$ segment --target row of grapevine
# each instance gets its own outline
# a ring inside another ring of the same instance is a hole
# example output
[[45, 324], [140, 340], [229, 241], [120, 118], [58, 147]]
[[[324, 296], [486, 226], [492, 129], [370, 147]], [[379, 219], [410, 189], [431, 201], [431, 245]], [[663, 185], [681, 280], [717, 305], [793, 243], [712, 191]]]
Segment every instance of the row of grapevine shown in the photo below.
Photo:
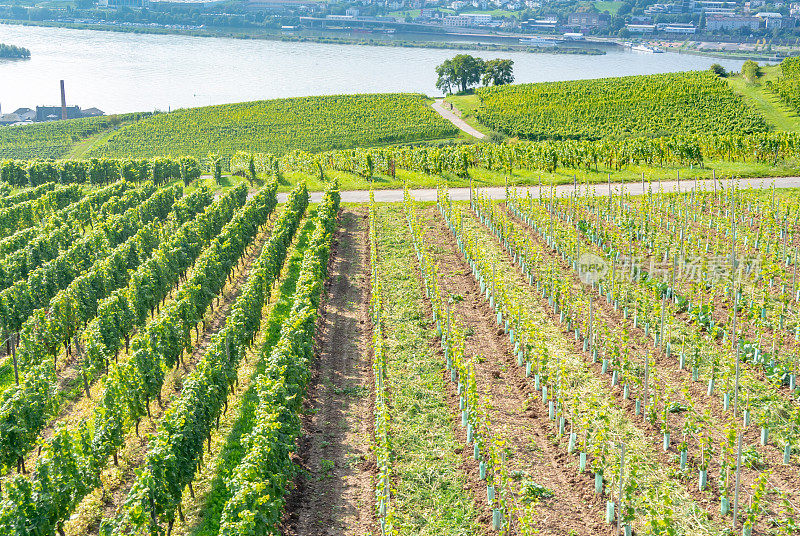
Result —
[[766, 121], [738, 95], [734, 93], [726, 81], [709, 72], [696, 71], [627, 77], [486, 87], [476, 91], [481, 103], [475, 112], [478, 120], [493, 129], [514, 136], [531, 139], [595, 139], [615, 137], [695, 133], [746, 133], [767, 131]]
[[26, 188], [12, 195], [7, 195], [0, 198], [0, 208], [5, 208], [21, 202], [28, 201], [38, 198], [56, 188], [56, 183], [52, 182], [50, 182], [34, 187]]
[[56, 161], [44, 160], [8, 160], [0, 161], [0, 180], [18, 187], [25, 186], [35, 187], [51, 182], [61, 184], [86, 184], [99, 185], [106, 184], [122, 179], [132, 182], [141, 182], [149, 180], [160, 185], [174, 179], [181, 179], [186, 183], [199, 177], [201, 172], [198, 161], [191, 157], [185, 156], [178, 159], [166, 157], [157, 157], [150, 159], [139, 159], [129, 158], [121, 159], [93, 158], [86, 160], [60, 160]]
[[[183, 343], [190, 329], [199, 322], [212, 297], [218, 294], [231, 270], [256, 234], [259, 227], [265, 223], [276, 205], [276, 183], [271, 183], [253, 197], [233, 218], [214, 239], [208, 248], [197, 259], [191, 276], [179, 291], [167, 314], [158, 320], [172, 327], [175, 336], [181, 334], [176, 341], [168, 336], [163, 339], [181, 343], [174, 358], [183, 350]], [[117, 291], [100, 304], [97, 317], [86, 327], [86, 368], [92, 370], [107, 368], [109, 361], [116, 356], [124, 344], [127, 352], [129, 345], [129, 337], [135, 326], [142, 326], [166, 294], [149, 289], [154, 279], [150, 277], [134, 278], [135, 288]], [[167, 359], [170, 365], [174, 361]]]
[[15, 232], [38, 224], [47, 215], [52, 212], [63, 208], [85, 196], [82, 188], [76, 185], [70, 185], [57, 188], [38, 198], [0, 209], [0, 238], [3, 238]]
[[[233, 189], [206, 209], [204, 213], [184, 224], [177, 232], [162, 243], [144, 264], [129, 276], [127, 289], [133, 296], [140, 287], [149, 293], [141, 297], [149, 305], [151, 299], [157, 303], [169, 292], [208, 244], [244, 203], [247, 195], [247, 188], [243, 186]], [[10, 388], [4, 393], [0, 411], [0, 460], [5, 465], [22, 459], [36, 440], [40, 431], [60, 402], [53, 360], [43, 360], [30, 369], [21, 385]]]
[[[686, 284], [686, 279], [679, 274], [679, 261], [675, 259], [670, 269], [641, 267], [642, 275], [632, 278], [624, 277], [624, 292], [621, 282], [611, 278], [604, 282], [604, 289], [622, 309], [626, 317], [632, 314], [635, 324], [654, 326], [653, 333], [668, 357], [672, 346], [679, 346], [680, 369], [688, 362], [694, 382], [700, 379], [701, 367], [708, 375], [708, 397], [721, 385], [725, 410], [742, 400], [745, 426], [753, 415], [761, 427], [762, 444], [766, 444], [769, 430], [775, 435], [773, 441], [784, 444], [784, 463], [789, 462], [793, 444], [800, 440], [800, 413], [797, 406], [789, 401], [793, 396], [797, 363], [795, 338], [783, 343], [790, 347], [783, 362], [776, 351], [774, 332], [772, 348], [761, 344], [761, 334], [771, 331], [762, 322], [761, 314], [766, 308], [753, 308], [744, 284], [736, 291], [737, 313], [740, 304], [745, 305], [738, 318], [711, 319], [715, 311], [713, 294], [719, 286], [714, 269], [707, 266], [699, 266], [699, 283]], [[565, 210], [561, 215], [575, 213], [593, 252], [607, 258], [613, 264], [619, 251], [630, 251], [634, 242], [627, 244], [614, 224], [617, 215], [604, 213], [607, 203], [590, 201], [589, 213], [580, 206]], [[667, 256], [668, 237], [658, 237], [656, 232], [644, 230], [642, 239], [650, 238], [650, 247], [655, 257]], [[766, 374], [766, 381], [739, 373], [734, 365], [738, 359], [755, 369], [760, 367]], [[682, 244], [673, 244], [679, 252], [684, 248], [692, 255], [695, 239], [690, 229], [680, 232]], [[745, 329], [736, 333], [736, 344], [732, 346], [729, 340], [737, 319]], [[530, 210], [519, 213], [520, 204], [515, 201], [511, 204], [519, 216], [527, 221], [533, 216]], [[734, 385], [738, 381], [746, 392], [758, 393], [758, 396], [739, 396]], [[746, 329], [749, 322], [753, 322], [757, 337], [751, 338]], [[594, 218], [605, 223], [605, 228], [597, 231], [592, 224]], [[781, 396], [779, 388], [789, 386], [788, 398]], [[683, 335], [677, 342], [673, 333]], [[660, 230], [661, 224], [655, 224], [653, 228]], [[775, 319], [774, 328], [781, 323]], [[797, 336], [796, 326], [792, 333]]]
[[[74, 225], [60, 225], [48, 233], [46, 227], [24, 248], [5, 258], [3, 265], [0, 269], [0, 290], [8, 288], [16, 281], [29, 278], [30, 273], [42, 265], [64, 253], [72, 243], [80, 238], [78, 228]], [[149, 202], [145, 205], [141, 204], [157, 191], [153, 183], [145, 183], [140, 188], [128, 190], [124, 195], [111, 198], [101, 206], [93, 217], [93, 221], [103, 222], [111, 216], [124, 213], [128, 208], [137, 206], [141, 221], [149, 221], [153, 219], [146, 211], [159, 210], [162, 203]], [[118, 220], [115, 227], [105, 229], [112, 245], [118, 244], [117, 235], [125, 234], [125, 229]]]
[[[669, 496], [680, 492], [680, 484], [668, 490], [661, 481], [653, 453], [639, 449], [626, 453], [624, 469], [618, 443], [629, 441], [634, 431], [629, 423], [622, 426], [620, 411], [613, 399], [592, 385], [591, 374], [584, 362], [571, 362], [569, 357], [550, 353], [547, 346], [548, 336], [542, 325], [531, 321], [527, 312], [529, 304], [512, 289], [506, 286], [496, 272], [496, 261], [480, 246], [477, 235], [468, 238], [465, 233], [464, 216], [452, 208], [445, 192], [440, 192], [440, 206], [480, 289], [497, 315], [497, 323], [513, 344], [518, 365], [523, 369], [526, 377], [531, 377], [536, 396], [545, 407], [559, 439], [567, 439], [567, 453], [579, 455], [579, 472], [590, 470], [595, 473], [595, 494], [609, 494], [606, 506], [606, 521], [610, 523], [617, 518], [628, 534], [634, 521], [640, 516], [657, 525], [669, 521], [669, 511], [665, 506], [675, 499]], [[584, 351], [595, 352], [602, 338], [585, 326], [578, 325], [574, 310], [566, 300], [570, 293], [569, 287], [548, 279], [552, 274], [552, 268], [545, 259], [519, 249], [501, 233], [498, 239], [528, 280], [555, 311], [555, 318], [565, 325], [568, 332], [575, 332], [577, 340], [584, 340]], [[477, 215], [493, 234], [500, 233], [500, 227], [486, 217]], [[478, 209], [475, 198], [472, 207]]]
[[[182, 322], [181, 313], [189, 308], [205, 309], [217, 294], [233, 268], [238, 263], [259, 227], [265, 223], [276, 203], [274, 184], [264, 188], [237, 212], [212, 243], [197, 259], [192, 277], [182, 288], [201, 289], [201, 293], [178, 294], [176, 301], [135, 338], [132, 344], [135, 353], [127, 362], [112, 365], [90, 427], [80, 426], [70, 430], [60, 429], [55, 439], [47, 446], [34, 471], [33, 497], [38, 497], [36, 490], [46, 490], [50, 496], [61, 494], [59, 501], [34, 501], [34, 507], [46, 513], [46, 527], [59, 528], [82, 498], [99, 484], [99, 476], [109, 457], [113, 455], [116, 463], [116, 453], [123, 444], [126, 430], [135, 423], [138, 431], [138, 421], [149, 412], [149, 401], [154, 397], [153, 390], [159, 394], [164, 377], [164, 369], [173, 365], [172, 349], [161, 344], [169, 339], [163, 328]], [[76, 456], [69, 465], [60, 462], [56, 455], [63, 451], [71, 452]], [[191, 325], [180, 328], [180, 338], [191, 329]], [[235, 254], [231, 257], [219, 248], [227, 248]], [[71, 487], [54, 485], [60, 482], [68, 482]], [[192, 298], [202, 298], [202, 303], [193, 303]]]
[[374, 428], [375, 440], [374, 449], [378, 474], [375, 480], [376, 513], [380, 523], [383, 536], [395, 534], [395, 511], [391, 496], [392, 474], [391, 460], [392, 456], [392, 444], [390, 434], [390, 412], [388, 404], [386, 380], [387, 363], [389, 358], [384, 347], [383, 305], [381, 275], [378, 266], [378, 253], [377, 214], [374, 193], [370, 190], [369, 220], [370, 264], [371, 268], [370, 285], [370, 302], [373, 333], [373, 364], [375, 399]]
[[177, 186], [163, 189], [163, 196], [155, 195], [141, 206], [131, 209], [146, 214], [149, 205], [163, 204], [163, 209], [169, 209], [169, 203], [163, 203], [164, 199], [179, 198], [164, 222], [141, 216], [142, 226], [136, 233], [112, 251], [106, 258], [100, 259], [84, 273], [53, 297], [47, 307], [34, 311], [22, 326], [18, 358], [21, 368], [37, 364], [47, 356], [56, 356], [62, 343], [68, 354], [72, 349], [73, 339], [77, 350], [80, 346], [77, 336], [98, 313], [98, 307], [112, 292], [127, 285], [131, 276], [173, 232], [206, 208], [211, 202], [211, 196], [207, 189], [199, 189], [188, 196], [181, 198], [181, 189]]
[[796, 111], [800, 111], [800, 58], [794, 57], [784, 58], [780, 65], [781, 71], [781, 76], [775, 81], [770, 80], [766, 82], [766, 86]]
[[492, 431], [488, 413], [488, 403], [478, 393], [473, 359], [466, 355], [465, 345], [466, 329], [452, 317], [450, 307], [451, 297], [443, 295], [438, 266], [434, 261], [425, 243], [419, 218], [409, 191], [404, 188], [404, 206], [408, 226], [412, 236], [426, 296], [430, 300], [437, 329], [437, 336], [441, 338], [441, 345], [444, 351], [446, 366], [452, 382], [456, 384], [459, 398], [460, 425], [466, 427], [467, 445], [473, 444], [473, 459], [478, 462], [480, 479], [486, 481], [488, 504], [492, 513], [492, 528], [502, 534], [508, 534], [512, 530], [510, 517], [513, 501], [513, 493], [502, 442]]
[[316, 154], [296, 151], [278, 157], [272, 154], [237, 152], [230, 160], [231, 173], [249, 176], [255, 172], [277, 177], [286, 172], [297, 171], [317, 176], [326, 169], [342, 171], [368, 178], [378, 175], [391, 176], [399, 169], [434, 175], [449, 173], [465, 178], [472, 167], [511, 174], [516, 169], [551, 172], [560, 168], [617, 171], [632, 166], [644, 165], [653, 167], [701, 165], [708, 160], [775, 163], [800, 156], [800, 134], [785, 132], [716, 135], [703, 133], [687, 135], [652, 137], [630, 137], [619, 140], [554, 140], [493, 144], [461, 144], [432, 147], [420, 146], [379, 147], [328, 151]]
[[[14, 333], [19, 331], [25, 321], [33, 311], [45, 306], [52, 298], [97, 261], [106, 258], [114, 248], [132, 236], [139, 230], [139, 226], [155, 219], [165, 217], [174, 202], [176, 194], [182, 195], [182, 191], [175, 188], [169, 188], [156, 193], [151, 202], [143, 202], [152, 196], [155, 190], [152, 184], [147, 184], [141, 190], [130, 190], [124, 194], [133, 201], [141, 203], [96, 225], [94, 230], [84, 235], [52, 259], [30, 273], [27, 278], [18, 281], [0, 293], [0, 311], [3, 317], [3, 327], [6, 333]], [[122, 203], [117, 206], [124, 210], [128, 203]]]
[[[238, 363], [260, 329], [262, 309], [268, 300], [272, 286], [280, 274], [290, 243], [308, 203], [308, 194], [304, 185], [300, 185], [290, 197], [287, 210], [274, 228], [272, 236], [251, 268], [250, 275], [234, 305], [222, 330], [213, 336], [211, 343], [194, 372], [186, 379], [181, 395], [170, 407], [162, 420], [158, 433], [151, 439], [144, 470], [136, 480], [117, 518], [105, 521], [101, 530], [107, 533], [137, 531], [149, 526], [151, 530], [159, 530], [160, 523], [166, 522], [171, 526], [185, 486], [193, 480], [203, 448], [203, 444], [227, 400], [228, 390], [232, 390], [237, 374]], [[274, 195], [275, 183], [270, 188]]]
[[294, 473], [293, 463], [290, 456], [300, 429], [299, 414], [310, 373], [310, 364], [314, 356], [314, 336], [320, 301], [327, 270], [332, 237], [338, 219], [339, 193], [335, 186], [327, 191], [318, 209], [318, 219], [302, 264], [289, 317], [282, 327], [280, 338], [273, 348], [265, 349], [266, 369], [256, 380], [258, 391], [258, 403], [253, 430], [242, 440], [247, 451], [233, 478], [226, 483], [230, 496], [223, 509], [219, 534], [226, 536], [250, 536], [276, 532], [280, 524], [287, 484]]
[[37, 226], [28, 227], [0, 240], [0, 259], [40, 240], [41, 236], [50, 233], [57, 227], [64, 226], [68, 229], [72, 229], [76, 232], [83, 232], [84, 226], [91, 225], [95, 211], [110, 200], [121, 195], [133, 185], [124, 181], [118, 182], [88, 194], [80, 200], [69, 205], [62, 209], [52, 213]]

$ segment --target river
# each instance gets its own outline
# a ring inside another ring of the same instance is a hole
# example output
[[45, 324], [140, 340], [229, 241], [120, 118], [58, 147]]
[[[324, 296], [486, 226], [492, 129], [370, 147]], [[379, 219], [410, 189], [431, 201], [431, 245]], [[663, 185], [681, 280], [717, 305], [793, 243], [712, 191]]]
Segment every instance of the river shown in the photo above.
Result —
[[[5, 114], [17, 108], [59, 104], [59, 80], [64, 78], [68, 104], [99, 108], [107, 113], [160, 110], [263, 99], [328, 94], [386, 92], [418, 92], [433, 96], [440, 93], [435, 87], [435, 66], [458, 52], [453, 50], [288, 42], [174, 35], [139, 34], [57, 28], [0, 25], [0, 42], [22, 46], [31, 50], [31, 60], [0, 60], [0, 106]], [[516, 82], [552, 81], [705, 69], [715, 62], [737, 71], [744, 62], [673, 53], [653, 54], [634, 52], [617, 47], [600, 56], [512, 52], [468, 52], [486, 59], [500, 57], [513, 59]]]

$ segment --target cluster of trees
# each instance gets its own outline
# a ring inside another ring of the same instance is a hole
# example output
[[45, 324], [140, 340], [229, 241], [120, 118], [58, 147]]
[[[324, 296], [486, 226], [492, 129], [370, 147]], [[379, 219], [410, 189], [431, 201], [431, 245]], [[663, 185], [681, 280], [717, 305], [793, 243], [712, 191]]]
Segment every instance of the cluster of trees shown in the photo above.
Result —
[[29, 49], [22, 47], [0, 43], [0, 58], [12, 58], [16, 59], [18, 58], [25, 59], [30, 58], [31, 53]]
[[436, 67], [437, 78], [436, 87], [448, 94], [454, 88], [458, 91], [465, 92], [469, 87], [482, 82], [484, 86], [509, 84], [514, 81], [513, 68], [514, 60], [504, 59], [485, 60], [465, 54], [459, 54]]

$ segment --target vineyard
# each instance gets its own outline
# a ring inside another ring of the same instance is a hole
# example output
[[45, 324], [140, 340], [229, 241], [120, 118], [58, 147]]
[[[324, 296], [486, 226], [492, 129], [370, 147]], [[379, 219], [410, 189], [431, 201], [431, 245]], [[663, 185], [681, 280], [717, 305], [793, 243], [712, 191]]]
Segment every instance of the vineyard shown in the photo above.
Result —
[[375, 145], [452, 137], [458, 130], [429, 107], [427, 98], [417, 94], [376, 94], [372, 95], [349, 95], [284, 99], [179, 110], [169, 114], [159, 114], [121, 129], [106, 142], [92, 151], [90, 156], [147, 158], [165, 155], [188, 155], [198, 158], [205, 157], [210, 150], [228, 157], [244, 147], [254, 151], [282, 154], [298, 149], [312, 152], [327, 149]]
[[[797, 190], [743, 188], [731, 170], [791, 171], [800, 160], [800, 134], [773, 130], [719, 79], [706, 72], [481, 89], [481, 121], [520, 139], [432, 144], [411, 142], [455, 136], [456, 128], [436, 115], [425, 96], [406, 94], [316, 97], [216, 106], [134, 118], [124, 124], [63, 122], [0, 141], [0, 238], [0, 534], [12, 536], [256, 536], [545, 535], [786, 536], [800, 534], [800, 279], [800, 198]], [[86, 159], [63, 158], [76, 142], [109, 135]], [[342, 183], [371, 189], [361, 204], [342, 202]], [[374, 189], [397, 187], [397, 203], [377, 203]], [[674, 178], [676, 191], [665, 194], [661, 180]], [[788, 61], [774, 92], [793, 72]], [[436, 186], [428, 192], [413, 191], [409, 185]]]
[[[798, 263], [800, 207], [794, 192], [739, 190], [726, 181], [701, 191], [688, 180], [680, 194], [663, 194], [652, 180], [645, 195], [632, 197], [623, 186], [597, 197], [586, 182], [560, 198], [551, 184], [523, 196], [510, 187], [504, 201], [489, 200], [479, 189], [470, 189], [470, 201], [454, 201], [440, 179], [436, 205], [418, 203], [406, 188], [404, 203], [341, 207], [335, 181], [315, 205], [302, 181], [278, 204], [278, 181], [289, 165], [376, 172], [392, 160], [398, 168], [457, 174], [478, 166], [506, 173], [529, 162], [523, 145], [327, 151], [308, 162], [240, 152], [231, 165], [257, 166], [265, 179], [216, 191], [180, 173], [181, 161], [166, 161], [156, 183], [151, 162], [105, 160], [108, 169], [146, 170], [65, 184], [46, 182], [0, 196], [0, 329], [0, 525], [16, 535], [418, 534], [730, 534], [797, 534], [800, 491], [795, 474], [800, 460], [800, 333]], [[31, 176], [25, 163], [9, 162], [8, 176]]]
[[800, 114], [800, 58], [788, 58], [780, 63], [781, 74], [777, 81], [767, 81], [767, 88], [776, 94], [793, 109]]
[[602, 79], [515, 85], [480, 88], [477, 93], [482, 105], [476, 111], [477, 120], [493, 129], [514, 136], [529, 139], [585, 139], [622, 138], [630, 136], [665, 136], [687, 134], [741, 134], [767, 131], [767, 126], [763, 118], [730, 89], [726, 82], [707, 72], [677, 73]]
[[134, 121], [150, 114], [142, 113], [75, 119], [27, 125], [5, 127], [0, 129], [0, 159], [54, 159], [64, 157], [76, 142], [112, 128], [121, 122]]

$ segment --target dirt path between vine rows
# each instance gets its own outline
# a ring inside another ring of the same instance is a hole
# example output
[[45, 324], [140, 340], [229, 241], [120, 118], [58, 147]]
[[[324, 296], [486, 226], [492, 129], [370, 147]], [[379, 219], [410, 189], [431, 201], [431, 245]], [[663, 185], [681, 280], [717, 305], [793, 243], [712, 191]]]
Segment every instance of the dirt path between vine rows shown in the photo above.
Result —
[[[496, 326], [496, 317], [483, 298], [436, 207], [429, 207], [423, 211], [422, 223], [428, 243], [436, 253], [444, 293], [464, 297], [453, 305], [453, 311], [458, 319], [473, 334], [466, 339], [467, 355], [479, 355], [483, 357], [474, 361], [479, 393], [487, 398], [494, 434], [506, 440], [511, 453], [508, 460], [510, 471], [520, 471], [524, 477], [553, 491], [554, 497], [542, 501], [536, 508], [535, 525], [541, 534], [562, 535], [566, 534], [587, 535], [612, 534], [611, 530], [601, 519], [601, 498], [594, 494], [593, 480], [588, 473], [581, 475], [567, 463], [568, 454], [551, 439], [554, 433], [545, 408], [541, 404], [528, 402], [534, 400], [532, 388], [519, 371], [513, 356], [513, 349], [503, 331]], [[474, 484], [485, 500], [485, 484], [479, 481]], [[512, 523], [512, 533], [518, 533], [515, 519]]]
[[373, 393], [369, 299], [368, 221], [365, 206], [341, 213], [339, 228], [335, 236], [324, 300], [317, 328], [316, 358], [312, 371], [312, 378], [304, 404], [303, 429], [295, 461], [301, 469], [287, 502], [283, 534], [302, 536], [363, 535], [375, 533], [372, 480], [374, 472], [374, 461], [370, 449], [373, 426]]

